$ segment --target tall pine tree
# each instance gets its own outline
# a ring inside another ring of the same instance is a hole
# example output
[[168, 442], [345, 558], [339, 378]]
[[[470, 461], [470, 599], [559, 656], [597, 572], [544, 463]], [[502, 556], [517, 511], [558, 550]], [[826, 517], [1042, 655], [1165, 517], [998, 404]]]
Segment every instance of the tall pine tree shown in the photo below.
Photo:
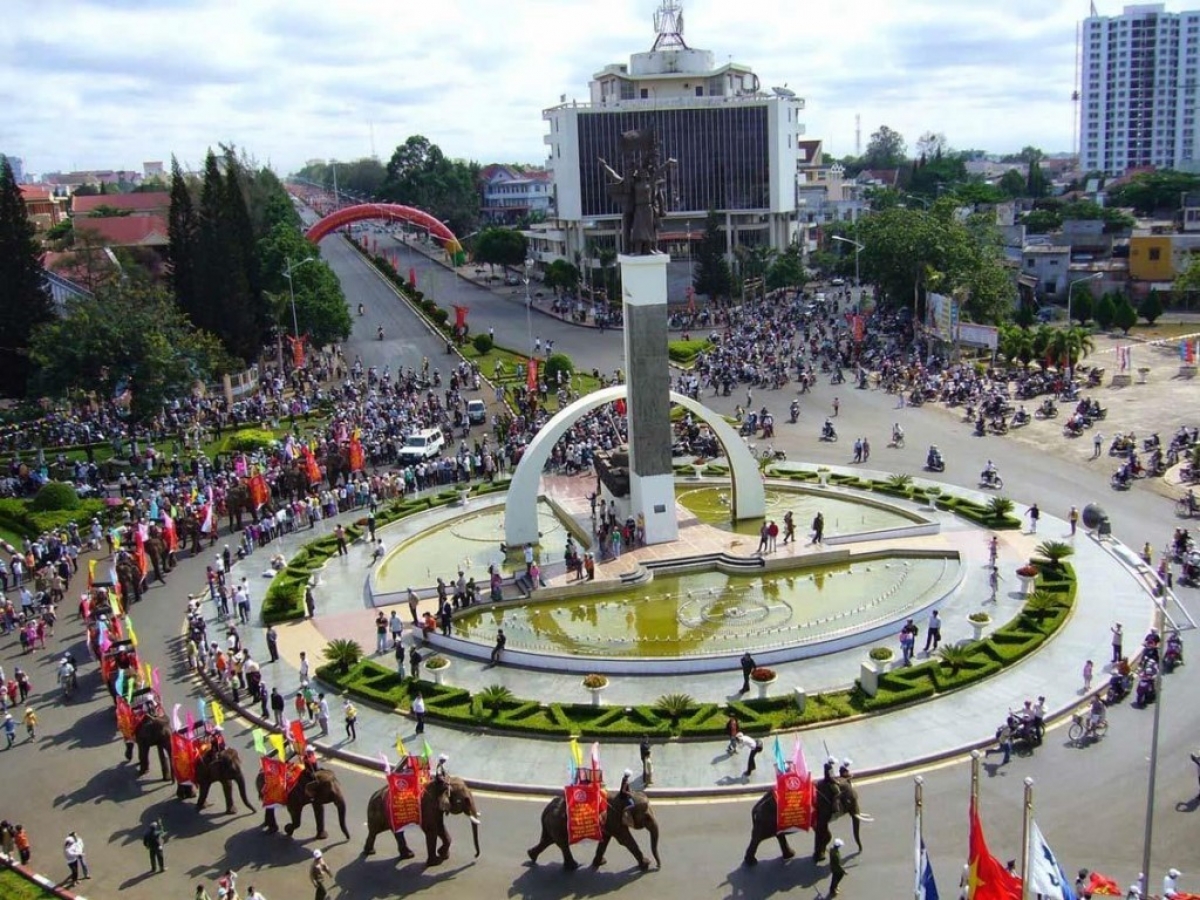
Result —
[[257, 252], [257, 241], [247, 204], [242, 182], [245, 172], [231, 150], [226, 150], [224, 157], [225, 169], [222, 191], [222, 217], [226, 254], [228, 289], [223, 305], [228, 333], [226, 344], [231, 353], [249, 362], [254, 360], [262, 346], [269, 324], [263, 298]]
[[696, 267], [693, 282], [696, 293], [704, 295], [713, 301], [729, 297], [732, 289], [732, 280], [730, 266], [725, 254], [726, 246], [726, 239], [720, 228], [720, 218], [716, 210], [710, 210], [706, 219], [705, 232], [695, 252]]
[[226, 237], [223, 230], [223, 181], [216, 155], [210, 150], [206, 156], [197, 217], [197, 251], [196, 255], [197, 273], [197, 293], [193, 307], [186, 309], [194, 324], [199, 328], [217, 335], [228, 350], [233, 351], [226, 330], [222, 327], [225, 301], [226, 277]]
[[0, 155], [0, 393], [8, 397], [24, 396], [31, 368], [28, 352], [31, 333], [34, 327], [53, 318], [52, 298], [43, 276], [43, 254], [36, 237], [36, 229], [30, 220], [12, 169], [7, 159]]
[[197, 215], [189, 187], [177, 160], [173, 156], [171, 170], [171, 198], [168, 227], [171, 282], [176, 301], [183, 311], [194, 321], [200, 303], [199, 294], [197, 258], [198, 248], [198, 230]]

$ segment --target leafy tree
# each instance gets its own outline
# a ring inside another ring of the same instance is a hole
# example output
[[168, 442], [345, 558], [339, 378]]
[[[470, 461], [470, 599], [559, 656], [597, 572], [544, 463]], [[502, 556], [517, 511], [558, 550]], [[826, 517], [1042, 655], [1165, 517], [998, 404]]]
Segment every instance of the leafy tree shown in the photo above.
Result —
[[579, 284], [580, 276], [578, 268], [573, 264], [561, 259], [553, 261], [547, 268], [543, 280], [545, 285], [558, 293], [563, 292], [569, 295], [574, 295]]
[[944, 134], [929, 131], [922, 134], [917, 140], [916, 149], [919, 156], [933, 159], [942, 157], [949, 150], [949, 144]]
[[1112, 325], [1116, 317], [1116, 306], [1110, 293], [1105, 293], [1095, 302], [1092, 314], [1101, 329], [1107, 331]]
[[1033, 333], [1028, 328], [1005, 324], [1000, 326], [998, 338], [998, 352], [1010, 362], [1020, 362], [1026, 369], [1034, 358]]
[[574, 370], [573, 362], [567, 354], [555, 353], [550, 355], [543, 365], [542, 376], [550, 389], [554, 390], [556, 385], [560, 383], [560, 373], [562, 384], [569, 384]]
[[998, 188], [1003, 195], [1012, 198], [1016, 198], [1025, 196], [1027, 185], [1027, 181], [1017, 169], [1009, 169], [1001, 178], [998, 184]]
[[963, 204], [971, 207], [1002, 202], [1007, 197], [1000, 188], [977, 179], [973, 179], [955, 186], [953, 196]]
[[345, 162], [334, 161], [309, 164], [296, 173], [298, 177], [314, 182], [328, 188], [332, 188], [335, 180], [335, 170], [338, 189], [354, 194], [369, 197], [376, 197], [387, 176], [387, 171], [383, 164], [375, 157], [364, 157], [359, 159]]
[[1163, 314], [1164, 310], [1158, 291], [1153, 288], [1138, 309], [1139, 315], [1147, 321], [1149, 325], [1154, 325], [1156, 320]]
[[1014, 317], [1014, 321], [1016, 325], [1023, 329], [1027, 329], [1031, 327], [1036, 320], [1035, 311], [1033, 305], [1029, 303], [1023, 302], [1019, 304]]
[[477, 186], [480, 166], [473, 162], [453, 161], [445, 157], [439, 147], [421, 135], [414, 135], [397, 147], [386, 167], [385, 178], [379, 190], [380, 198], [423, 209], [446, 223], [454, 233], [464, 235], [474, 230], [479, 217], [480, 195]]
[[[1037, 198], [1045, 196], [1048, 191], [1048, 183], [1041, 165], [1042, 151], [1037, 151], [1029, 156], [1027, 163], [1026, 196]], [[1035, 148], [1026, 148], [1030, 151]]]
[[1027, 234], [1044, 234], [1056, 231], [1061, 228], [1063, 219], [1061, 214], [1057, 211], [1038, 209], [1034, 209], [1025, 215], [1023, 220]]
[[37, 240], [35, 227], [29, 217], [11, 166], [6, 157], [0, 156], [0, 392], [9, 397], [23, 396], [31, 371], [29, 355], [30, 336], [35, 327], [53, 318], [52, 300], [44, 279], [43, 255]]
[[43, 394], [58, 397], [73, 391], [95, 392], [104, 399], [112, 396], [118, 384], [128, 384], [132, 394], [131, 411], [139, 420], [159, 414], [165, 401], [189, 393], [197, 380], [204, 381], [230, 370], [234, 364], [215, 337], [197, 330], [163, 289], [112, 282], [101, 287], [93, 298], [68, 298], [63, 317], [40, 325], [34, 332], [30, 355], [37, 368], [33, 387]]
[[91, 184], [80, 184], [72, 192], [73, 196], [97, 196], [104, 192], [98, 187]]
[[1075, 327], [1054, 329], [1046, 349], [1046, 353], [1061, 365], [1074, 366], [1094, 350], [1094, 343], [1089, 331], [1083, 328]]
[[801, 287], [808, 281], [802, 259], [801, 248], [797, 245], [792, 245], [784, 252], [776, 256], [767, 270], [766, 277], [766, 287], [770, 291], [782, 288]]
[[[319, 258], [319, 249], [304, 238], [298, 228], [286, 222], [278, 222], [269, 234], [258, 242], [258, 250], [263, 288], [274, 300], [273, 321], [276, 328], [283, 333], [291, 333], [295, 327], [318, 347], [343, 340], [349, 336], [353, 323], [340, 281], [326, 263]], [[296, 312], [293, 320], [291, 300], [294, 293]], [[290, 286], [285, 274], [290, 268], [292, 277]]]
[[711, 300], [730, 297], [732, 288], [732, 277], [728, 261], [725, 256], [726, 240], [720, 226], [720, 218], [715, 210], [710, 210], [707, 217], [703, 236], [696, 246], [693, 286], [696, 293], [707, 297]]
[[1109, 195], [1109, 207], [1131, 207], [1140, 215], [1151, 215], [1160, 211], [1179, 209], [1181, 195], [1200, 190], [1200, 175], [1170, 170], [1158, 170], [1136, 175], [1127, 183], [1112, 190]]
[[483, 230], [476, 239], [474, 257], [477, 262], [494, 265], [518, 267], [522, 266], [528, 254], [528, 242], [524, 235], [518, 230], [507, 228], [494, 227]]
[[891, 169], [900, 167], [905, 161], [907, 154], [905, 142], [902, 136], [884, 124], [875, 132], [871, 136], [862, 160], [863, 167], [869, 169]]
[[1070, 303], [1072, 318], [1082, 326], [1086, 326], [1088, 320], [1092, 317], [1095, 300], [1090, 290], [1083, 289], [1072, 294]]
[[1119, 300], [1115, 306], [1115, 312], [1113, 322], [1123, 333], [1127, 335], [1132, 327], [1137, 324], [1138, 314], [1126, 296], [1121, 295]]
[[88, 215], [89, 218], [102, 218], [125, 217], [130, 216], [133, 210], [123, 209], [119, 209], [107, 204], [101, 204], [91, 211]]
[[964, 162], [961, 157], [954, 155], [918, 161], [907, 177], [908, 191], [935, 199], [946, 189], [953, 185], [961, 184], [967, 181], [967, 174]]

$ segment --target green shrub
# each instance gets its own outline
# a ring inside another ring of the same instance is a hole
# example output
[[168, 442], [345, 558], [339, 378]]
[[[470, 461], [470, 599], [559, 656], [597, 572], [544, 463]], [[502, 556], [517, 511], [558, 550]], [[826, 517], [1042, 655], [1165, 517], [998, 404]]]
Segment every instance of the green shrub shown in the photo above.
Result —
[[215, 452], [222, 453], [251, 453], [271, 447], [276, 441], [275, 435], [272, 431], [261, 429], [248, 428], [237, 431], [222, 438], [215, 447]]
[[480, 332], [473, 337], [472, 343], [478, 354], [485, 355], [493, 349], [494, 343], [492, 338], [489, 333]]
[[569, 384], [574, 370], [573, 363], [568, 355], [560, 353], [555, 353], [550, 355], [543, 365], [542, 374], [547, 385], [553, 390], [558, 383], [558, 374], [562, 372], [562, 383]]
[[74, 486], [68, 483], [60, 482], [48, 482], [41, 487], [30, 503], [30, 510], [37, 512], [76, 510], [80, 504], [80, 500]]
[[329, 641], [322, 654], [335, 668], [343, 674], [348, 673], [351, 667], [358, 663], [362, 659], [363, 649], [359, 643], [351, 639], [340, 638]]
[[671, 361], [685, 365], [694, 362], [698, 355], [711, 347], [711, 342], [706, 339], [696, 340], [673, 340], [668, 342], [668, 356]]
[[677, 724], [681, 718], [689, 713], [696, 705], [695, 699], [689, 694], [681, 692], [662, 694], [655, 702], [654, 707], [655, 711], [667, 717], [673, 724]]

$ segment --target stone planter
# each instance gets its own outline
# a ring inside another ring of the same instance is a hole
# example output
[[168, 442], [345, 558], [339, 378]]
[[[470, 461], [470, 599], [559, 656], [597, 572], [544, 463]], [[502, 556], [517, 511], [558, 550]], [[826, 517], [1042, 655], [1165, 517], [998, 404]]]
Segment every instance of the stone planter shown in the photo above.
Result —
[[692, 464], [693, 474], [692, 478], [695, 480], [701, 480], [703, 476], [703, 471], [707, 464], [702, 464], [700, 465]]
[[753, 682], [757, 689], [758, 695], [758, 699], [766, 699], [769, 694], [769, 690], [771, 686], [778, 678], [773, 678], [766, 681], [755, 681]]
[[1147, 384], [1147, 377], [1151, 371], [1149, 368], [1143, 368], [1138, 368], [1138, 384]]
[[1119, 373], [1113, 375], [1111, 381], [1111, 387], [1126, 387], [1132, 385], [1132, 375], [1128, 373]]
[[868, 697], [875, 697], [878, 691], [879, 670], [873, 661], [869, 661], [861, 663], [859, 680], [863, 691]]
[[819, 486], [827, 486], [830, 473], [829, 470], [818, 469], [817, 473], [818, 479]]
[[452, 665], [448, 661], [445, 665], [437, 668], [431, 668], [427, 667], [427, 671], [431, 674], [435, 685], [443, 685], [445, 677]]
[[589, 693], [591, 697], [591, 704], [593, 707], [597, 707], [601, 706], [601, 698], [603, 693], [607, 688], [607, 684], [602, 686], [591, 688], [585, 688]]
[[971, 619], [967, 619], [973, 630], [973, 639], [976, 643], [982, 640], [984, 631], [991, 623], [990, 618], [983, 621], [978, 621]]
[[467, 507], [471, 491], [468, 487], [467, 489], [458, 490], [458, 500], [461, 507]]
[[1020, 583], [1022, 595], [1027, 595], [1033, 591], [1037, 576], [1018, 575], [1018, 579]]

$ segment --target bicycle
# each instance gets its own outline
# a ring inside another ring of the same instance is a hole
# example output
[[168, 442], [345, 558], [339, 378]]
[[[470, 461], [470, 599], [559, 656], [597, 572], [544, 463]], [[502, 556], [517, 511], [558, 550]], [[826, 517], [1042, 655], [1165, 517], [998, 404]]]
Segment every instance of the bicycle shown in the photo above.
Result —
[[1094, 726], [1087, 722], [1085, 714], [1073, 714], [1072, 723], [1068, 731], [1068, 739], [1076, 746], [1082, 746], [1085, 742], [1098, 740], [1106, 734], [1108, 726], [1107, 720], [1103, 719], [1098, 722]]

